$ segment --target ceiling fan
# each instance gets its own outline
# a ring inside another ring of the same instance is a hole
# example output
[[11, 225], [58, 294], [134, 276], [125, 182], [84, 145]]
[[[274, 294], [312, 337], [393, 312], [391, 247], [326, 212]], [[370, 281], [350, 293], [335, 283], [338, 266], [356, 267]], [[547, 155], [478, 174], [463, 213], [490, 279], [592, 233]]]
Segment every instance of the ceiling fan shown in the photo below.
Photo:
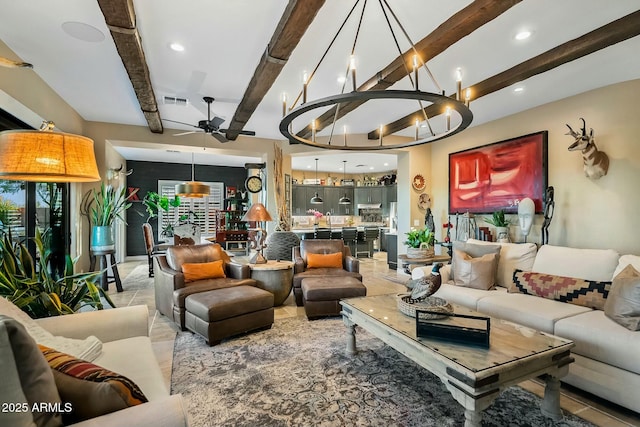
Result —
[[[207, 120], [200, 120], [197, 125], [167, 119], [163, 119], [164, 121], [176, 123], [194, 127], [199, 130], [190, 131], [176, 134], [172, 136], [179, 136], [196, 133], [204, 132], [210, 134], [220, 142], [224, 143], [229, 141], [226, 136], [227, 129], [221, 129], [220, 125], [226, 120], [217, 116], [211, 117], [211, 105], [214, 100], [214, 97], [204, 96], [203, 100], [207, 105]], [[242, 135], [255, 136], [255, 132], [253, 131], [240, 130], [238, 133]]]

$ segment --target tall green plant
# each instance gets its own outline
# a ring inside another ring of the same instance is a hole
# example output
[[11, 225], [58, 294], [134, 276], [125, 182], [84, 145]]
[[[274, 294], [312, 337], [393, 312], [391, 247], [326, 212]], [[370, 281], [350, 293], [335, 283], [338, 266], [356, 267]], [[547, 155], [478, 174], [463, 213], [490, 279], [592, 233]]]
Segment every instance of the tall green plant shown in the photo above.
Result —
[[0, 296], [6, 297], [33, 318], [48, 317], [74, 313], [83, 307], [88, 306], [98, 309], [103, 309], [102, 296], [111, 306], [115, 306], [107, 294], [93, 281], [101, 272], [80, 273], [74, 274], [74, 261], [66, 254], [64, 273], [61, 278], [55, 278], [47, 267], [52, 253], [50, 249], [44, 244], [40, 231], [36, 228], [36, 235], [33, 239], [39, 256], [39, 269], [36, 265], [25, 244], [12, 242], [10, 232], [4, 234], [0, 240]]
[[119, 190], [117, 190], [111, 186], [106, 186], [102, 183], [99, 192], [94, 189], [86, 193], [83, 198], [81, 205], [81, 213], [89, 218], [91, 225], [98, 226], [111, 226], [117, 217], [126, 224], [126, 218], [124, 215], [125, 211], [133, 205], [127, 200], [131, 195], [135, 194], [136, 190], [127, 197], [125, 186]]

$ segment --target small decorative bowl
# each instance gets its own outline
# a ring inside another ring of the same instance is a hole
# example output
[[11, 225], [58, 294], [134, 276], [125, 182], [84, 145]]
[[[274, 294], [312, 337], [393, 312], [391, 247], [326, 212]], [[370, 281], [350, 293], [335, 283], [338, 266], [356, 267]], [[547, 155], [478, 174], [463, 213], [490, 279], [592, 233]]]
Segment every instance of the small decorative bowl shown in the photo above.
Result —
[[428, 319], [434, 319], [443, 318], [453, 313], [453, 307], [445, 300], [441, 298], [432, 296], [416, 300], [411, 298], [410, 294], [399, 294], [397, 300], [397, 305], [399, 310], [404, 314], [411, 317], [415, 317], [416, 310], [425, 310], [442, 313], [443, 314], [427, 314], [421, 315], [421, 318]]

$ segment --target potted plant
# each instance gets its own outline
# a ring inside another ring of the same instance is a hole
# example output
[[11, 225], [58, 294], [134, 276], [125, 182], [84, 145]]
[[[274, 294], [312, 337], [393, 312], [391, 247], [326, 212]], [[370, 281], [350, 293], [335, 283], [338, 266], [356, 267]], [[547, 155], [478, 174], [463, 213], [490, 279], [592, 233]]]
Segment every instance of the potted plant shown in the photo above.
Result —
[[[5, 233], [0, 240], [0, 295], [7, 298], [33, 318], [47, 317], [74, 313], [83, 307], [88, 306], [98, 309], [103, 309], [102, 298], [115, 307], [109, 296], [93, 281], [101, 272], [74, 273], [75, 260], [71, 259], [69, 255], [65, 256], [65, 267], [61, 277], [56, 277], [48, 267], [52, 253], [51, 248], [47, 245], [38, 228], [33, 239], [36, 245], [36, 250], [39, 256], [39, 268], [35, 267], [35, 262], [24, 243], [12, 242], [11, 232]], [[49, 233], [49, 228], [45, 233]]]
[[434, 253], [433, 245], [435, 241], [434, 235], [431, 230], [425, 227], [426, 228], [412, 230], [409, 232], [405, 233], [407, 237], [404, 243], [407, 247], [407, 257], [412, 258], [425, 258], [433, 255]]
[[[166, 213], [168, 213], [170, 207], [178, 208], [181, 204], [180, 198], [176, 195], [171, 200], [166, 196], [161, 196], [157, 193], [149, 190], [142, 201], [146, 208], [148, 214], [147, 223], [153, 218], [157, 218], [160, 208]], [[168, 221], [166, 226], [162, 229], [161, 235], [168, 237], [173, 237], [173, 225], [171, 221]]]
[[484, 217], [483, 221], [496, 227], [496, 241], [509, 241], [509, 229], [510, 221], [505, 217], [505, 210], [493, 211], [492, 217]]
[[126, 225], [125, 211], [132, 206], [128, 199], [138, 191], [136, 190], [127, 195], [125, 186], [118, 190], [111, 186], [106, 186], [102, 183], [99, 191], [91, 190], [84, 195], [81, 205], [81, 214], [87, 216], [92, 227], [91, 240], [91, 247], [97, 249], [112, 249], [114, 246], [114, 242], [112, 226], [115, 220], [119, 217]]

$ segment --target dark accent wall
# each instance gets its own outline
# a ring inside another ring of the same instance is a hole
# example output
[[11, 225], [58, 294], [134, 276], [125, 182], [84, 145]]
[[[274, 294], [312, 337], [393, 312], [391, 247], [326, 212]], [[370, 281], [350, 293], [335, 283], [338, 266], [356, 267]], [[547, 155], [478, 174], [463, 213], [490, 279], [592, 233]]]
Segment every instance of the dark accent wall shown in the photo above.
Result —
[[[158, 191], [158, 180], [170, 180], [191, 181], [191, 164], [184, 164], [138, 161], [127, 161], [126, 170], [133, 169], [133, 173], [127, 177], [127, 187], [139, 188], [138, 197], [142, 200], [148, 191]], [[195, 165], [195, 177], [197, 181], [218, 182], [223, 182], [225, 186], [233, 186], [239, 190], [244, 189], [244, 183], [248, 172], [242, 167], [236, 167], [201, 165]], [[146, 221], [147, 215], [144, 205], [140, 202], [134, 202], [133, 206], [127, 211], [127, 256], [146, 255], [142, 229], [142, 224]], [[154, 236], [157, 236], [157, 219], [152, 219], [150, 222], [154, 230]]]

